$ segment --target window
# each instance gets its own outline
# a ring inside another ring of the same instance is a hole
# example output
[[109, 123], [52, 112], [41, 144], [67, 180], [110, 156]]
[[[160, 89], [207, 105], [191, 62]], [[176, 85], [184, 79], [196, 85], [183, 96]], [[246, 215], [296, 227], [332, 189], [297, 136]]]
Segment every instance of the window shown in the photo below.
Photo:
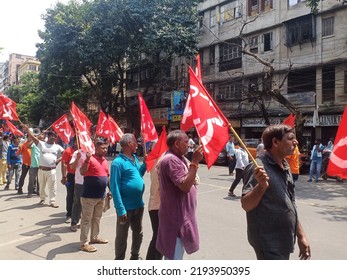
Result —
[[212, 10], [210, 10], [210, 27], [214, 27], [216, 24], [216, 10], [214, 9]]
[[219, 95], [224, 97], [220, 99], [240, 99], [242, 94], [242, 82], [240, 81], [234, 81], [234, 82], [226, 84], [223, 84], [219, 85]]
[[28, 68], [29, 66], [29, 70], [34, 71], [36, 71], [36, 66], [34, 65], [29, 65]]
[[273, 45], [272, 32], [268, 33], [263, 34], [263, 40], [264, 48], [264, 52], [273, 50]]
[[300, 93], [315, 92], [316, 90], [316, 69], [314, 68], [308, 68], [306, 69], [300, 69], [290, 72], [288, 76], [288, 94], [295, 93]]
[[258, 36], [253, 36], [255, 37], [251, 37], [249, 40], [250, 50], [252, 53], [258, 53]]
[[209, 62], [210, 64], [214, 64], [215, 62], [215, 46], [210, 46], [209, 51]]
[[241, 68], [242, 60], [241, 54], [242, 40], [238, 38], [239, 39], [233, 39], [219, 45], [220, 49], [220, 58], [219, 71], [225, 71], [233, 69]]
[[330, 102], [334, 102], [335, 98], [335, 65], [324, 65], [322, 69], [322, 103]]
[[301, 17], [295, 18], [284, 23], [284, 25], [286, 29], [286, 46], [289, 47], [299, 44], [300, 45], [308, 41], [316, 40], [315, 39], [315, 24], [316, 20], [314, 16], [312, 15], [306, 15]]
[[322, 20], [322, 37], [324, 37], [329, 36], [334, 34], [334, 17], [330, 17]]
[[249, 16], [253, 16], [265, 11], [271, 10], [273, 7], [273, 0], [248, 0], [248, 14]]
[[289, 6], [293, 6], [305, 1], [306, 0], [289, 0]]
[[347, 71], [344, 71], [344, 93], [347, 94]]
[[220, 18], [221, 24], [232, 20], [241, 16], [241, 12], [240, 7], [236, 7], [236, 3], [238, 2], [232, 2], [221, 6], [220, 11]]

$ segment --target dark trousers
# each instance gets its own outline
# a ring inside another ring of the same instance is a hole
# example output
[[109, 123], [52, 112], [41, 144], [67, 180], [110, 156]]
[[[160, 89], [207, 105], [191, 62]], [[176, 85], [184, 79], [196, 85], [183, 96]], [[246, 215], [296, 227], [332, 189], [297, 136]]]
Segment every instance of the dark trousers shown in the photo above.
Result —
[[32, 194], [35, 193], [39, 194], [39, 187], [37, 178], [38, 174], [38, 167], [30, 167], [29, 172], [29, 177], [28, 190], [28, 194]]
[[30, 166], [23, 164], [22, 165], [22, 169], [21, 176], [19, 180], [19, 185], [18, 190], [21, 190], [22, 191], [25, 179], [29, 171], [30, 167]]
[[66, 208], [67, 214], [66, 212], [66, 217], [71, 217], [72, 215], [72, 210], [74, 199], [74, 194], [75, 178], [75, 174], [68, 173], [67, 176], [67, 181], [66, 188], [67, 192], [66, 199]]
[[82, 206], [81, 205], [81, 200], [80, 200], [83, 189], [83, 185], [81, 184], [77, 184], [77, 182], [74, 186], [74, 191], [72, 211], [71, 220], [71, 225], [77, 225], [81, 217]]
[[229, 190], [229, 192], [234, 192], [235, 189], [241, 180], [241, 178], [243, 182], [243, 170], [238, 168], [236, 168], [236, 175], [234, 180]]
[[143, 217], [144, 207], [138, 209], [127, 211], [127, 220], [125, 223], [121, 223], [119, 218], [117, 218], [116, 228], [115, 249], [116, 260], [124, 260], [127, 247], [127, 242], [129, 227], [131, 228], [132, 232], [131, 258], [132, 259], [138, 259], [139, 255], [140, 248], [142, 243], [143, 237], [142, 223]]
[[152, 229], [153, 233], [152, 238], [149, 245], [147, 253], [146, 260], [161, 260], [163, 256], [162, 255], [156, 248], [156, 243], [158, 231], [159, 223], [159, 218], [158, 214], [159, 210], [150, 210], [149, 213]]
[[258, 249], [254, 249], [256, 254], [257, 260], [289, 260], [290, 254], [289, 252], [270, 251], [267, 251]]
[[228, 162], [229, 174], [234, 172], [235, 167], [236, 163], [236, 161], [235, 154], [234, 156], [230, 156], [230, 158], [228, 158]]

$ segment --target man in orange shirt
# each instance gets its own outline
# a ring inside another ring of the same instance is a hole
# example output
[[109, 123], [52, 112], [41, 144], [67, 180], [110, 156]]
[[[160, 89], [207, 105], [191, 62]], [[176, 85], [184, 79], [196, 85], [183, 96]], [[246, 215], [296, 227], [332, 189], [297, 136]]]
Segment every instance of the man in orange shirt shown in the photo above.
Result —
[[293, 154], [286, 157], [286, 159], [288, 163], [290, 166], [290, 171], [291, 171], [294, 182], [295, 182], [298, 180], [300, 172], [300, 168], [299, 161], [300, 152], [298, 146], [296, 145], [294, 149], [294, 150]]
[[31, 137], [28, 134], [27, 139], [24, 143], [20, 145], [18, 151], [17, 150], [17, 155], [22, 155], [22, 162], [23, 160], [22, 167], [22, 171], [21, 176], [19, 180], [19, 183], [18, 190], [17, 194], [23, 194], [23, 188], [24, 182], [30, 168], [31, 160], [31, 146], [33, 142]]

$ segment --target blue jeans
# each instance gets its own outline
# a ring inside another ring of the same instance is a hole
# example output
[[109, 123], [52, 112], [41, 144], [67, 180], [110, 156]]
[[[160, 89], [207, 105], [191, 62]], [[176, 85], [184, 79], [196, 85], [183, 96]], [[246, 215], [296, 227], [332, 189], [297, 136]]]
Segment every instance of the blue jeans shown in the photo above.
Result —
[[14, 175], [15, 177], [15, 189], [17, 190], [19, 187], [19, 180], [21, 176], [22, 164], [12, 164], [10, 169], [8, 169], [9, 175], [8, 173], [7, 186], [9, 186]]
[[320, 157], [321, 158], [313, 159], [311, 161], [309, 175], [309, 180], [312, 180], [314, 171], [315, 171], [316, 174], [315, 181], [318, 182], [320, 176], [322, 165], [322, 158]]

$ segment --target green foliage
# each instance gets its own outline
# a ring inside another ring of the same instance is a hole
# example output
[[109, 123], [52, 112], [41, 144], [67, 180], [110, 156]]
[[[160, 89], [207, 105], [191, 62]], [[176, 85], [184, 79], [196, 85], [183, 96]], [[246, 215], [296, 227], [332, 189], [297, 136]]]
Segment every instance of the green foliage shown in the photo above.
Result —
[[17, 103], [17, 112], [20, 118], [23, 123], [38, 124], [39, 121], [42, 114], [41, 110], [42, 110], [41, 104], [43, 103], [43, 95], [39, 88], [39, 82], [37, 73], [30, 72], [25, 74], [21, 77], [21, 84], [17, 85], [13, 85], [6, 90], [6, 94]]
[[[54, 7], [47, 10], [44, 16], [46, 30], [38, 32], [44, 43], [38, 44], [38, 57], [41, 61], [40, 86], [44, 91], [44, 95], [51, 100], [57, 100], [68, 103], [73, 99], [78, 106], [84, 105], [77, 102], [74, 98], [85, 95], [84, 100], [91, 98], [86, 92], [92, 92], [92, 98], [99, 100], [104, 110], [107, 105], [112, 113], [118, 105], [125, 105], [123, 87], [125, 83], [124, 74], [129, 67], [137, 67], [144, 63], [152, 63], [154, 67], [162, 67], [163, 62], [167, 67], [174, 55], [191, 56], [196, 52], [197, 37], [196, 28], [198, 19], [196, 9], [198, 1], [186, 0], [96, 0], [92, 1], [71, 1], [67, 4], [57, 3]], [[145, 60], [139, 60], [140, 54], [144, 54]], [[91, 90], [83, 90], [87, 83]], [[118, 88], [115, 96], [112, 88]]]
[[[310, 6], [311, 11], [313, 14], [317, 14], [319, 9], [318, 8], [320, 2], [324, 0], [306, 0], [306, 4], [309, 8]], [[337, 0], [337, 1], [346, 3], [346, 0]]]

